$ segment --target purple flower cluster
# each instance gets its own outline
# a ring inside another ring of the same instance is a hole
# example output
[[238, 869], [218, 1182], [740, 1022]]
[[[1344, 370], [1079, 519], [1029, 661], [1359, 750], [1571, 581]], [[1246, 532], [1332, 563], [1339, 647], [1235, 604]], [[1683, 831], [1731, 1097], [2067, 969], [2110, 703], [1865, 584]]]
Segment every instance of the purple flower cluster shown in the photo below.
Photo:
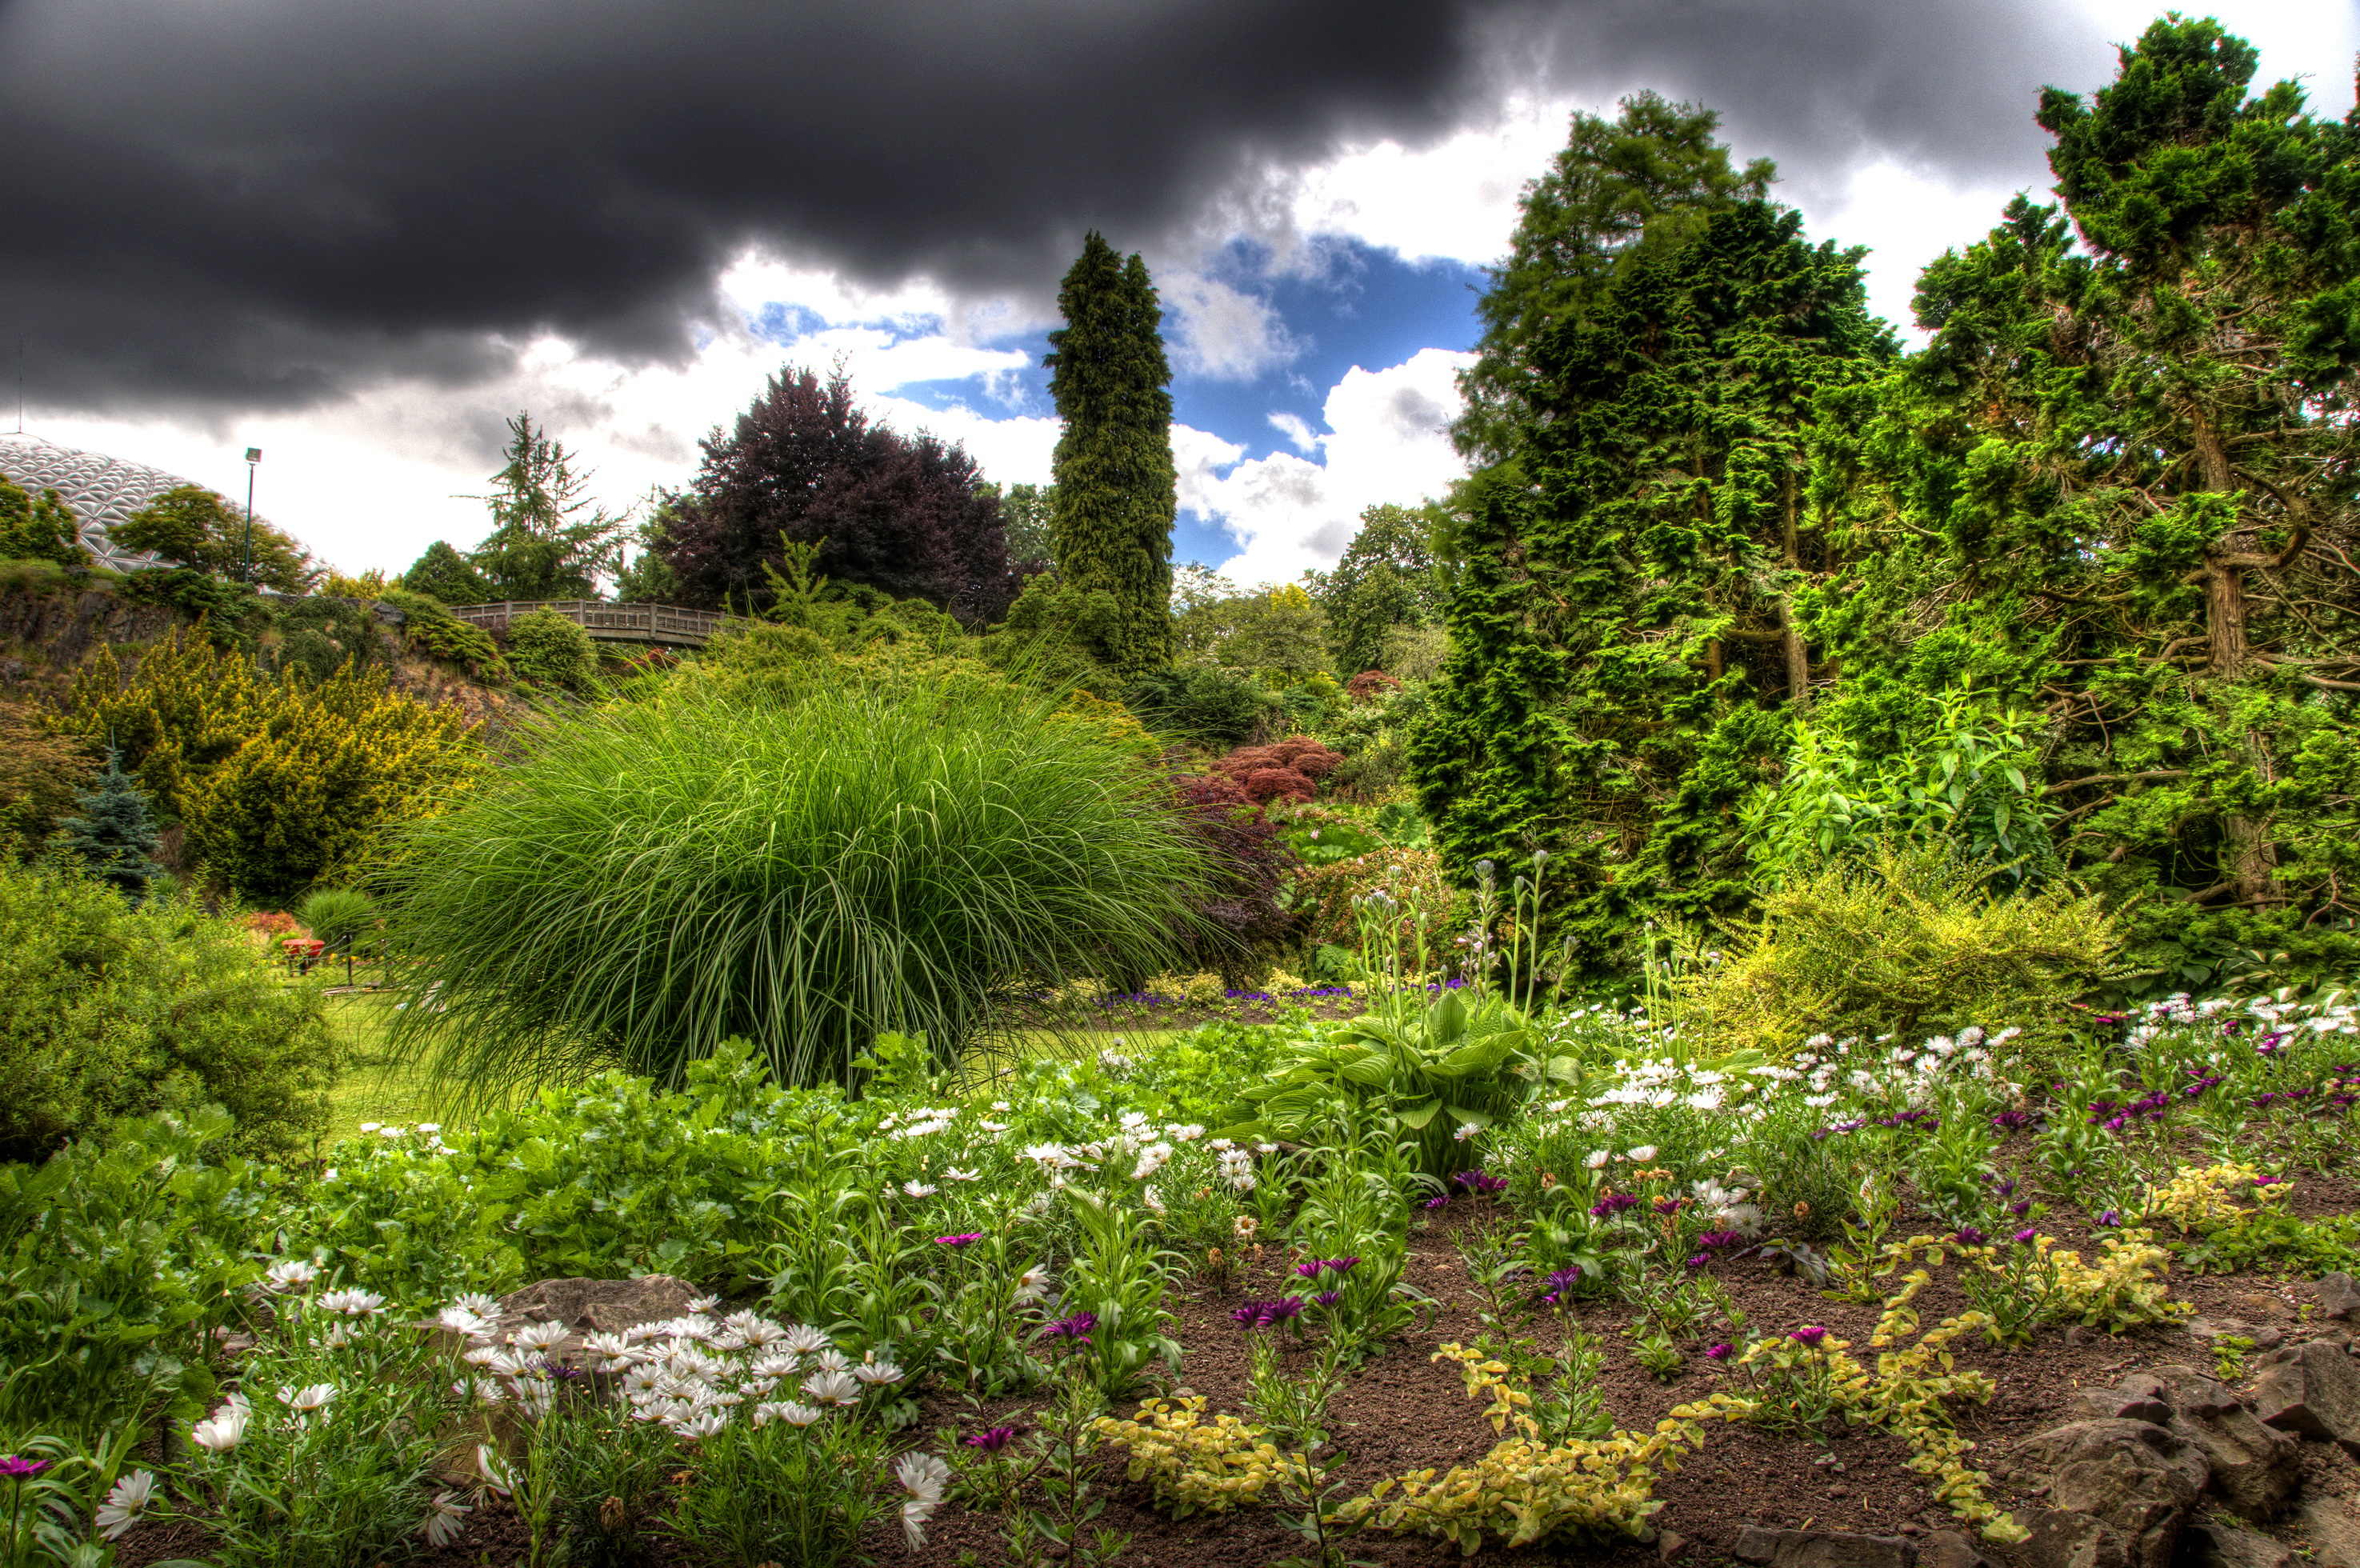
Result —
[[0, 1477], [19, 1481], [38, 1475], [50, 1467], [50, 1462], [26, 1458], [13, 1454], [0, 1456]]
[[1729, 1230], [1714, 1230], [1702, 1233], [1697, 1239], [1697, 1245], [1708, 1253], [1724, 1250], [1743, 1245], [1746, 1238], [1739, 1232]]
[[1707, 1358], [1716, 1362], [1724, 1361], [1734, 1354], [1734, 1347], [1731, 1343], [1721, 1342], [1709, 1346], [1704, 1353]]
[[975, 1447], [988, 1454], [997, 1454], [1005, 1449], [1016, 1434], [1013, 1426], [1001, 1425], [989, 1428], [964, 1440], [966, 1445]]
[[1592, 1217], [1605, 1218], [1638, 1206], [1641, 1201], [1636, 1195], [1623, 1193], [1606, 1193], [1589, 1211]]
[[1065, 1341], [1076, 1345], [1088, 1344], [1098, 1320], [1094, 1312], [1082, 1311], [1050, 1323], [1043, 1328], [1038, 1337]]
[[1919, 1109], [1900, 1112], [1875, 1119], [1875, 1125], [1899, 1130], [1934, 1131], [1939, 1129], [1940, 1124], [1939, 1116], [1932, 1111]]
[[1830, 1331], [1826, 1327], [1819, 1325], [1808, 1325], [1790, 1333], [1789, 1338], [1809, 1348], [1817, 1349], [1827, 1336]]
[[1302, 1297], [1287, 1296], [1269, 1301], [1248, 1302], [1232, 1311], [1231, 1318], [1241, 1329], [1251, 1332], [1280, 1325], [1299, 1316], [1305, 1309], [1306, 1301]]
[[2031, 1119], [2030, 1113], [2020, 1110], [2011, 1110], [1997, 1114], [1990, 1118], [1991, 1127], [2004, 1134], [2016, 1130], [2027, 1125]]
[[1361, 1260], [1357, 1255], [1349, 1258], [1303, 1261], [1295, 1266], [1294, 1272], [1306, 1279], [1316, 1279], [1322, 1272], [1347, 1273]]
[[1816, 1130], [1810, 1135], [1814, 1140], [1822, 1140], [1831, 1136], [1848, 1136], [1870, 1125], [1865, 1118], [1835, 1124]]
[[1454, 1173], [1451, 1181], [1474, 1193], [1488, 1194], [1504, 1191], [1509, 1184], [1506, 1178], [1490, 1175], [1480, 1170]]
[[1583, 1272], [1579, 1265], [1569, 1265], [1549, 1274], [1546, 1281], [1549, 1290], [1542, 1299], [1544, 1305], [1557, 1306], [1568, 1298], [1581, 1277]]
[[934, 1237], [935, 1244], [954, 1247], [963, 1247], [983, 1239], [983, 1233], [966, 1233], [956, 1235]]
[[1971, 1225], [1961, 1226], [1950, 1236], [1951, 1244], [1963, 1247], [1982, 1247], [1989, 1240], [1987, 1234]]

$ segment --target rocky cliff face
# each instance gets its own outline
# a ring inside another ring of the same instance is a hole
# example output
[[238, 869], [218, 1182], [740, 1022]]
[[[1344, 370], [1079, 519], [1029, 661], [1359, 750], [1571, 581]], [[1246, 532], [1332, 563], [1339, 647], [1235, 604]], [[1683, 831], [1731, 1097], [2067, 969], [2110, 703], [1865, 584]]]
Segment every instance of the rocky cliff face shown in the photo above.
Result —
[[0, 677], [21, 682], [34, 673], [36, 665], [58, 672], [71, 672], [89, 652], [102, 646], [147, 642], [164, 637], [180, 623], [180, 617], [168, 607], [135, 604], [102, 589], [54, 593], [14, 588], [0, 592], [0, 639], [9, 644], [9, 653], [0, 657]]

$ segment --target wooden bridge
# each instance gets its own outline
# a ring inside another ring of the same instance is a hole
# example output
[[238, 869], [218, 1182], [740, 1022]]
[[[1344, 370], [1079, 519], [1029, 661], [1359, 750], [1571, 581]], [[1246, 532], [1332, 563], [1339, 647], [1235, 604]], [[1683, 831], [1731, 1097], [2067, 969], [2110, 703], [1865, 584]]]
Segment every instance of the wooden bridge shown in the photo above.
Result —
[[504, 632], [513, 620], [546, 609], [581, 625], [593, 639], [676, 647], [700, 647], [727, 624], [744, 618], [721, 613], [651, 604], [623, 604], [592, 601], [552, 601], [545, 602], [505, 602], [450, 607], [453, 615], [489, 631]]

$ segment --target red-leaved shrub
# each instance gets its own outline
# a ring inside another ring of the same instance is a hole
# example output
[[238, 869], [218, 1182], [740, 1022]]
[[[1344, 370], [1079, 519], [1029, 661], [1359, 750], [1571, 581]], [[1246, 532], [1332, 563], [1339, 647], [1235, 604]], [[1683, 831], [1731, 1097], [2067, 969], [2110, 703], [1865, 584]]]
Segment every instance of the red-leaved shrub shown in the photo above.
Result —
[[1382, 693], [1400, 690], [1402, 683], [1399, 680], [1381, 670], [1370, 670], [1352, 677], [1346, 684], [1345, 690], [1349, 700], [1356, 704], [1363, 704], [1375, 701]]
[[1175, 789], [1185, 820], [1217, 862], [1213, 898], [1201, 911], [1229, 940], [1196, 954], [1200, 963], [1218, 969], [1237, 985], [1256, 965], [1255, 957], [1283, 946], [1293, 938], [1295, 918], [1277, 905], [1275, 895], [1285, 877], [1300, 868], [1295, 855], [1256, 802], [1236, 781], [1219, 775], [1175, 778]]
[[1304, 751], [1294, 758], [1292, 765], [1295, 770], [1304, 774], [1316, 781], [1322, 779], [1343, 761], [1342, 756], [1324, 749]]
[[1316, 787], [1308, 777], [1291, 768], [1257, 768], [1246, 777], [1243, 786], [1246, 793], [1258, 802], [1265, 803], [1282, 798], [1296, 800], [1308, 800], [1314, 798]]

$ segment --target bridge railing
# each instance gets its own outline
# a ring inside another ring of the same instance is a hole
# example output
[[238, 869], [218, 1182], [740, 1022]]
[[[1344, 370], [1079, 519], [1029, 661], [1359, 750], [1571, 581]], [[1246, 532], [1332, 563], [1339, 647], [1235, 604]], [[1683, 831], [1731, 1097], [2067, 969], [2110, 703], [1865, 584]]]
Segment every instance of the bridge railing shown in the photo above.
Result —
[[652, 604], [627, 604], [579, 601], [505, 602], [450, 607], [453, 615], [490, 631], [505, 632], [513, 620], [546, 609], [583, 626], [593, 637], [602, 640], [635, 641], [678, 646], [700, 646], [727, 624], [743, 618], [717, 612]]

